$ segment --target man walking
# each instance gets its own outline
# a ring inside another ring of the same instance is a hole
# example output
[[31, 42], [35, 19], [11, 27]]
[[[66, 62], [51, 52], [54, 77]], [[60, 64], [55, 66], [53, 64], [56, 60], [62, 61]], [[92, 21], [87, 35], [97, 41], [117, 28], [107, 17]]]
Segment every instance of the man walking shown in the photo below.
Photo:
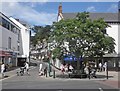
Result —
[[44, 72], [44, 76], [48, 77], [47, 76], [47, 67], [45, 67]]
[[42, 63], [40, 63], [39, 68], [39, 75], [42, 75], [42, 65], [43, 67]]
[[4, 78], [5, 74], [4, 75], [5, 69], [5, 64], [3, 63], [2, 62], [1, 69], [2, 78]]
[[105, 62], [103, 66], [104, 68], [105, 73], [107, 70], [107, 62]]
[[99, 63], [99, 72], [103, 71], [102, 70], [102, 63]]
[[29, 72], [29, 65], [27, 61], [25, 64], [26, 72], [29, 76], [30, 75]]

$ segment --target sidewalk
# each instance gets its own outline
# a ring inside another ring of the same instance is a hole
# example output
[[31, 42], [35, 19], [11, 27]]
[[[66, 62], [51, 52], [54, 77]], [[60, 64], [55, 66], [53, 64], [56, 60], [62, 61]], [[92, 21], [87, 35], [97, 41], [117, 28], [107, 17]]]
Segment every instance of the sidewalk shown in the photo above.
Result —
[[[118, 80], [118, 77], [120, 73], [115, 71], [108, 71], [108, 79], [110, 80], [114, 80], [116, 81], [120, 80], [119, 78]], [[107, 75], [106, 72], [98, 72], [96, 73], [100, 79], [101, 78], [102, 78], [106, 79]]]
[[[15, 69], [5, 72], [5, 76], [4, 79], [10, 77], [15, 76], [17, 71], [20, 69], [18, 68], [16, 69]], [[2, 78], [2, 74], [0, 72], [0, 81]]]
[[[110, 86], [116, 89], [120, 88], [120, 78], [118, 78], [120, 74], [119, 72], [112, 71], [108, 71], [108, 80], [107, 77], [106, 72], [98, 72], [96, 73], [97, 77], [98, 78], [91, 78], [90, 81], [94, 81], [98, 83]], [[51, 68], [54, 69], [55, 69], [56, 78], [59, 79], [73, 80], [88, 80], [89, 82], [89, 79], [87, 78], [80, 79], [78, 78], [68, 78], [68, 74], [66, 72], [64, 75], [60, 72], [62, 71], [60, 71], [54, 67]], [[53, 75], [53, 72], [52, 73]]]
[[[2, 78], [2, 74], [0, 72], [0, 80], [6, 79], [10, 77], [16, 76], [17, 75], [16, 72], [20, 71], [20, 68], [19, 68], [5, 72], [5, 76], [6, 77]], [[30, 66], [30, 71], [33, 67], [35, 66]]]
[[[116, 88], [120, 88], [120, 78], [118, 78], [120, 74], [119, 72], [112, 71], [108, 71], [108, 79], [104, 78], [106, 80], [96, 81], [96, 82], [110, 86]], [[106, 78], [106, 73], [104, 72], [97, 72], [97, 75], [105, 76]]]

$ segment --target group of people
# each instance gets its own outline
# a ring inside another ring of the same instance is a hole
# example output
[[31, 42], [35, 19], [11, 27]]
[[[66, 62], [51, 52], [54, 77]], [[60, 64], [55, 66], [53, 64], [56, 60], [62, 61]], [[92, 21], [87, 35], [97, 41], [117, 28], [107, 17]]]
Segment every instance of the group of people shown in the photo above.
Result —
[[87, 75], [88, 79], [89, 77], [92, 78], [94, 78], [92, 77], [97, 78], [96, 74], [96, 70], [95, 67], [94, 67], [91, 65], [87, 65], [86, 67], [85, 65], [84, 71]]
[[103, 62], [105, 63], [103, 65], [101, 62], [98, 64], [98, 68], [96, 64], [92, 65], [87, 65], [84, 69], [85, 73], [89, 75], [87, 76], [91, 76], [96, 78], [96, 74], [97, 70], [99, 72], [105, 71], [106, 73], [107, 69], [107, 62]]
[[63, 63], [60, 67], [60, 69], [63, 75], [65, 71], [66, 72], [72, 72], [74, 68], [73, 67], [70, 63], [70, 65], [66, 64], [65, 66]]
[[[43, 64], [41, 62], [39, 65], [39, 76], [42, 76], [43, 75], [47, 77], [47, 68], [46, 66], [43, 70]], [[27, 62], [26, 61], [23, 69], [23, 72], [25, 69], [25, 72], [29, 75], [30, 75], [29, 72], [29, 63]]]
[[41, 62], [39, 65], [39, 76], [42, 76], [43, 75], [47, 77], [47, 68], [46, 66], [43, 70], [43, 64]]
[[98, 72], [99, 71], [100, 72], [105, 71], [106, 73], [107, 69], [107, 63], [106, 61], [103, 65], [100, 61], [99, 66]]
[[26, 73], [26, 74], [30, 75], [29, 72], [29, 63], [27, 62], [25, 62], [23, 66], [24, 67], [20, 67], [20, 71], [16, 73], [18, 74], [16, 75], [21, 75], [21, 76]]
[[[91, 75], [96, 78], [96, 75], [97, 67], [95, 64], [94, 67], [89, 65], [88, 67], [88, 65], [84, 67], [84, 71], [87, 72], [85, 73]], [[65, 72], [73, 72], [74, 69], [72, 65], [70, 64], [61, 64], [60, 69], [63, 75]], [[46, 67], [45, 66], [43, 70], [43, 65], [41, 62], [39, 65], [39, 76], [42, 76], [43, 75], [47, 77], [47, 72], [48, 68]], [[104, 71], [107, 71], [107, 62], [103, 63], [105, 64], [99, 63], [98, 66], [98, 70], [99, 72], [103, 71], [104, 68]], [[23, 68], [24, 69], [20, 71], [21, 73], [23, 70], [23, 75], [24, 74], [24, 70], [29, 76], [30, 75], [29, 72], [29, 63], [27, 62], [26, 61]], [[4, 63], [2, 63], [1, 68], [1, 73], [3, 78], [5, 76], [5, 72], [4, 74], [6, 67]]]

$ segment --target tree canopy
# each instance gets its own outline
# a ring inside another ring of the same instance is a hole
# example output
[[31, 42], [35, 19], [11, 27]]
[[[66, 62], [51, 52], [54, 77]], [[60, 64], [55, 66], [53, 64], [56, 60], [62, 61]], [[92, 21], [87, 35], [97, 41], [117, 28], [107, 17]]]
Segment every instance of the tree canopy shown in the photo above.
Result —
[[[57, 50], [58, 52], [58, 48], [61, 49], [61, 52], [63, 51], [62, 49], [64, 49], [68, 51], [69, 53], [73, 54], [78, 57], [80, 56], [85, 57], [101, 57], [107, 53], [111, 53], [115, 52], [115, 46], [114, 48], [115, 43], [113, 38], [109, 36], [108, 35], [106, 32], [106, 28], [111, 27], [103, 20], [105, 19], [99, 18], [101, 19], [93, 20], [89, 19], [89, 14], [88, 12], [84, 12], [82, 13], [78, 13], [76, 17], [72, 19], [67, 19], [65, 20], [63, 19], [58, 22], [53, 23], [53, 30], [49, 39], [56, 42], [55, 49], [52, 51]], [[65, 42], [67, 43], [68, 47], [68, 48], [64, 46]], [[60, 50], [58, 53], [60, 54]], [[57, 53], [56, 55], [58, 56]]]
[[34, 29], [35, 34], [34, 38], [32, 40], [33, 45], [39, 44], [37, 43], [40, 42], [42, 43], [45, 38], [47, 41], [50, 35], [51, 30], [50, 32], [51, 28], [51, 27], [52, 26], [48, 25], [44, 27], [42, 26], [34, 26], [33, 31]]

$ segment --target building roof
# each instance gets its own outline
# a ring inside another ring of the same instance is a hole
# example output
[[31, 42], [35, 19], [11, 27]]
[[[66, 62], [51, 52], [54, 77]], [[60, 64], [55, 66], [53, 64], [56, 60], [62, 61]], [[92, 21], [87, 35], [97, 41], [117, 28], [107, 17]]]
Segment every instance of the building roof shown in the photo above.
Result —
[[0, 13], [0, 18], [3, 17], [6, 19], [7, 19], [7, 21], [14, 25], [19, 29], [20, 29], [20, 27], [14, 23], [14, 22], [9, 19], [9, 17], [8, 17], [4, 14], [1, 12]]
[[[120, 22], [119, 18], [118, 20], [118, 15], [120, 14], [116, 13], [90, 13], [90, 19], [95, 20], [101, 18], [102, 18], [107, 22]], [[65, 19], [75, 18], [77, 14], [78, 13], [63, 13], [64, 20]]]

